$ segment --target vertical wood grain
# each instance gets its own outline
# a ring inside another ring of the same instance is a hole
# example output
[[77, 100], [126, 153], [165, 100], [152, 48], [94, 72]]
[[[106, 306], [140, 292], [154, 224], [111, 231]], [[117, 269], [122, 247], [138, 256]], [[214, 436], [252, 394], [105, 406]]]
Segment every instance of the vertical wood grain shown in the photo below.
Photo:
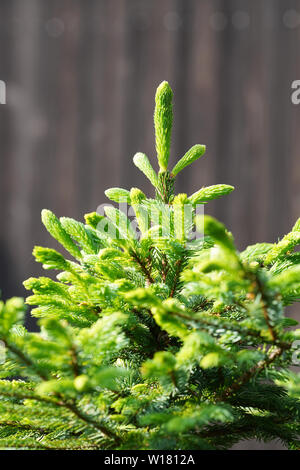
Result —
[[[274, 241], [288, 230], [299, 214], [300, 191], [299, 140], [300, 107], [292, 105], [290, 99], [290, 84], [300, 77], [299, 44], [300, 28], [288, 28], [283, 21], [285, 11], [294, 9], [300, 11], [300, 2], [296, 0], [157, 0], [9, 0], [0, 1], [0, 79], [7, 80], [8, 104], [0, 107], [0, 203], [2, 219], [0, 240], [1, 284], [4, 296], [24, 293], [21, 283], [24, 278], [41, 272], [31, 257], [32, 245], [37, 244], [56, 246], [40, 224], [40, 210], [46, 206], [60, 214], [82, 219], [83, 213], [94, 210], [105, 201], [104, 190], [109, 186], [139, 186], [151, 192], [149, 184], [131, 162], [135, 151], [145, 151], [155, 166], [153, 124], [154, 88], [165, 78], [171, 83], [175, 94], [175, 112], [171, 164], [195, 143], [207, 143], [207, 154], [178, 178], [177, 190], [190, 193], [202, 186], [220, 182], [236, 185], [236, 191], [231, 195], [210, 205], [207, 210], [227, 224], [234, 233], [239, 247], [258, 241]], [[236, 12], [249, 14], [249, 24], [242, 28], [235, 26]], [[217, 28], [213, 23], [216, 13], [222, 16], [225, 23]]]

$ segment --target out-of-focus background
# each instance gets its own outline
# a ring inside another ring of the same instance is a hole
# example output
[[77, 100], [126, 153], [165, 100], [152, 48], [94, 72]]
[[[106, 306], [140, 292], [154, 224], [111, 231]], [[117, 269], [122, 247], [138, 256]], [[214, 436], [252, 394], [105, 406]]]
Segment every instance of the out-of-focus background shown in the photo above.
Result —
[[238, 247], [262, 241], [274, 241], [288, 231], [299, 215], [300, 189], [300, 108], [291, 102], [291, 83], [300, 78], [300, 0], [0, 0], [0, 78], [7, 84], [7, 105], [0, 105], [0, 200], [1, 218], [0, 241], [0, 285], [4, 298], [14, 295], [25, 295], [21, 282], [32, 275], [41, 275], [41, 268], [33, 261], [31, 253], [34, 244], [57, 247], [40, 223], [40, 210], [45, 207], [60, 215], [82, 219], [84, 213], [93, 211], [106, 200], [103, 191], [110, 186], [151, 188], [131, 161], [135, 151], [144, 151], [155, 164], [153, 128], [154, 91], [161, 80], [169, 80], [175, 94], [173, 143], [171, 161], [175, 162], [193, 143], [207, 144], [207, 155], [182, 173], [178, 179], [177, 191], [191, 193], [204, 185], [227, 183], [237, 187], [233, 194], [208, 206], [206, 210], [220, 219], [234, 232]]
[[84, 213], [92, 211], [105, 201], [104, 190], [111, 186], [151, 188], [131, 161], [135, 151], [144, 151], [155, 164], [153, 125], [154, 90], [162, 80], [169, 80], [175, 94], [173, 143], [171, 160], [175, 162], [193, 143], [207, 144], [207, 155], [183, 172], [178, 179], [177, 191], [191, 193], [204, 185], [227, 183], [237, 187], [233, 194], [208, 206], [206, 210], [226, 223], [233, 232], [240, 248], [259, 241], [273, 241], [288, 231], [299, 215], [300, 189], [300, 108], [291, 102], [291, 83], [300, 77], [300, 0], [0, 0], [0, 78], [7, 84], [7, 105], [0, 105], [0, 194], [1, 216], [0, 245], [0, 284], [4, 297], [23, 293], [22, 280], [42, 272], [31, 256], [33, 244], [56, 246], [40, 223], [40, 210], [45, 207], [60, 215], [82, 219]]

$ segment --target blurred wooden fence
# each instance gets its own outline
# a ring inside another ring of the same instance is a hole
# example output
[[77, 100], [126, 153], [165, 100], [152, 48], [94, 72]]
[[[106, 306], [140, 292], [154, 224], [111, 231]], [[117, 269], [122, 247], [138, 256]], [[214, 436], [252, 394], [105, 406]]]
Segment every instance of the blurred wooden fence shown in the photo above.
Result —
[[175, 117], [172, 154], [173, 162], [195, 143], [206, 143], [207, 155], [183, 173], [178, 181], [177, 190], [190, 193], [203, 185], [226, 183], [236, 185], [236, 191], [230, 196], [209, 206], [207, 210], [225, 222], [235, 235], [239, 247], [258, 241], [273, 241], [286, 232], [299, 215], [300, 187], [299, 153], [300, 149], [300, 108], [291, 103], [291, 82], [300, 78], [299, 42], [300, 34], [299, 19], [295, 10], [300, 11], [300, 1], [291, 0], [28, 0], [0, 0], [0, 78], [7, 84], [7, 105], [0, 105], [0, 194], [1, 216], [0, 245], [0, 283], [5, 297], [15, 294], [23, 294], [22, 279], [41, 273], [40, 267], [33, 262], [31, 255], [33, 244], [57, 246], [40, 224], [40, 210], [46, 206], [61, 215], [82, 219], [83, 213], [92, 211], [105, 201], [104, 189], [110, 186], [138, 186], [150, 191], [147, 182], [131, 162], [135, 151], [144, 151], [154, 160], [154, 143], [152, 125], [155, 87], [164, 79], [169, 81], [175, 92]]

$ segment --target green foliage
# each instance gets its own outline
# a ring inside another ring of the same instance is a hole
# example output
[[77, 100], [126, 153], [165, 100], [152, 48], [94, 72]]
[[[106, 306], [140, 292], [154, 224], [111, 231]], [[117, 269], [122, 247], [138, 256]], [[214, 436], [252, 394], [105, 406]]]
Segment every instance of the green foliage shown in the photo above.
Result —
[[150, 181], [155, 188], [158, 188], [158, 178], [147, 156], [140, 152], [134, 156], [133, 161], [135, 165], [139, 168]]
[[121, 188], [111, 188], [105, 191], [105, 195], [111, 200], [115, 202], [119, 202], [120, 203], [125, 202], [130, 204], [131, 202], [130, 194], [129, 191], [126, 190]]
[[178, 162], [173, 168], [171, 173], [175, 176], [186, 167], [195, 161], [199, 158], [205, 154], [206, 148], [204, 145], [194, 145]]
[[[185, 194], [174, 195], [175, 174], [204, 154], [205, 146], [194, 146], [177, 164], [171, 172], [167, 171], [172, 120], [172, 90], [164, 81], [156, 95], [155, 121], [156, 145], [160, 170], [156, 173], [147, 157], [141, 153], [135, 155], [134, 162], [155, 187], [155, 199], [147, 198], [140, 189], [112, 188], [105, 193], [112, 201], [131, 204], [138, 232], [124, 212], [110, 206], [105, 207], [105, 217], [94, 212], [85, 216], [85, 224], [69, 218], [58, 219], [52, 212], [43, 210], [42, 220], [47, 230], [75, 259], [69, 259], [52, 248], [34, 247], [34, 257], [44, 268], [59, 271], [55, 280], [47, 277], [29, 278], [24, 284], [32, 293], [25, 302], [34, 307], [30, 313], [39, 320], [40, 333], [30, 333], [23, 326], [25, 308], [21, 299], [15, 298], [0, 304], [0, 448], [52, 449], [226, 449], [243, 439], [280, 440], [290, 449], [300, 449], [300, 375], [290, 371], [290, 365], [299, 366], [300, 330], [290, 329], [298, 323], [285, 315], [285, 305], [300, 300], [300, 255], [295, 249], [299, 243], [299, 219], [290, 233], [276, 243], [259, 243], [238, 252], [231, 234], [222, 223], [209, 216], [196, 216], [196, 205], [230, 193], [234, 187], [227, 185], [216, 185], [201, 189], [189, 197]], [[196, 229], [204, 231], [204, 237], [195, 237]]]

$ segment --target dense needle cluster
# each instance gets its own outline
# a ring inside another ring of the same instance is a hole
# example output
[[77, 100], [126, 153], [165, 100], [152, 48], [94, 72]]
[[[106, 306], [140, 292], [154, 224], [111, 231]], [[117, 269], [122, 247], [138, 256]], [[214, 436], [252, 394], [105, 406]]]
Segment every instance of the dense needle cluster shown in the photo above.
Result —
[[[135, 215], [136, 230], [127, 215], [115, 207], [107, 206], [105, 216], [95, 213], [86, 214], [84, 223], [65, 217], [59, 219], [49, 210], [42, 211], [42, 220], [46, 228], [71, 256], [66, 256], [53, 249], [36, 246], [33, 254], [45, 269], [58, 271], [55, 281], [47, 277], [29, 278], [23, 285], [34, 293], [25, 302], [34, 307], [30, 313], [39, 319], [40, 333], [29, 332], [23, 327], [24, 307], [22, 299], [14, 298], [0, 305], [1, 364], [0, 369], [0, 448], [52, 449], [227, 449], [240, 440], [254, 438], [263, 440], [280, 439], [289, 449], [300, 449], [300, 375], [295, 372], [299, 359], [300, 330], [292, 329], [297, 322], [285, 316], [284, 310], [287, 305], [300, 300], [300, 253], [295, 250], [300, 243], [300, 218], [291, 232], [276, 243], [258, 243], [238, 253], [231, 234], [222, 223], [209, 216], [195, 215], [197, 206], [231, 192], [234, 187], [222, 184], [203, 188], [189, 196], [185, 194], [174, 195], [174, 181], [177, 174], [205, 153], [205, 146], [195, 145], [181, 158], [172, 170], [168, 170], [172, 124], [172, 91], [166, 81], [157, 88], [154, 120], [159, 171], [155, 172], [147, 156], [141, 153], [135, 154], [134, 163], [154, 185], [156, 198], [147, 198], [140, 189], [111, 188], [105, 192], [109, 200], [130, 205]], [[204, 237], [195, 237], [195, 227], [204, 232]], [[156, 216], [154, 225], [149, 214]]]

